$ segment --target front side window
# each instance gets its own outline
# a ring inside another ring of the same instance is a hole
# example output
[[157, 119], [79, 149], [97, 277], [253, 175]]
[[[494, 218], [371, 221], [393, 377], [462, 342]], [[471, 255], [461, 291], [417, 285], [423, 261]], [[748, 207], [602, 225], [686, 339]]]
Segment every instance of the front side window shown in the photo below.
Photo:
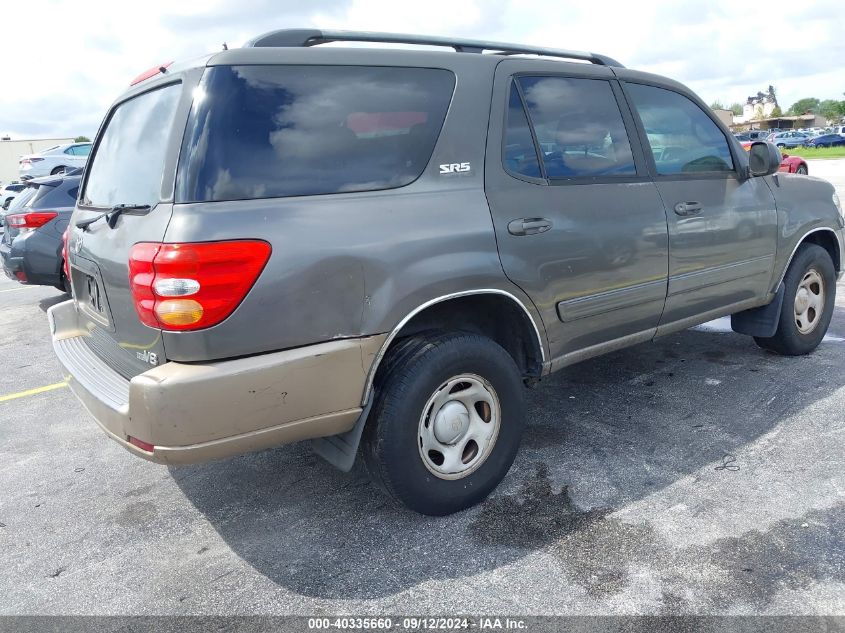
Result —
[[518, 79], [539, 146], [547, 177], [551, 179], [637, 175], [629, 140], [618, 105], [609, 81], [603, 80], [524, 76]]
[[627, 88], [644, 126], [659, 175], [667, 175], [706, 172], [730, 172], [735, 169], [726, 137], [710, 117], [695, 103], [681, 94], [661, 88], [638, 84], [627, 84]]
[[429, 161], [449, 107], [455, 83], [454, 74], [447, 70], [422, 68], [307, 66], [222, 66], [208, 69], [197, 91], [185, 134], [178, 173], [176, 198], [178, 202], [219, 201], [377, 190], [405, 186], [418, 178]]
[[98, 143], [97, 150], [89, 164], [89, 173], [83, 196], [83, 204], [87, 206], [112, 207], [118, 204], [145, 204], [154, 205], [160, 201], [165, 158], [169, 137], [181, 91], [181, 84], [174, 84], [143, 93], [120, 104], [114, 110]]

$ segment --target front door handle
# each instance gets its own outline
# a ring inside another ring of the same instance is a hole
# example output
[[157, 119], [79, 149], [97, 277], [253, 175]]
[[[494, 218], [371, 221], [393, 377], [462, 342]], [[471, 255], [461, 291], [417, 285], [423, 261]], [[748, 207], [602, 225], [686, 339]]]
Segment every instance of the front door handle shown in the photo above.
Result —
[[508, 225], [508, 232], [513, 235], [518, 236], [532, 235], [548, 231], [552, 226], [552, 222], [544, 218], [522, 218], [511, 221]]
[[674, 212], [679, 216], [686, 217], [700, 214], [703, 208], [700, 202], [689, 201], [691, 202], [679, 202], [674, 207]]

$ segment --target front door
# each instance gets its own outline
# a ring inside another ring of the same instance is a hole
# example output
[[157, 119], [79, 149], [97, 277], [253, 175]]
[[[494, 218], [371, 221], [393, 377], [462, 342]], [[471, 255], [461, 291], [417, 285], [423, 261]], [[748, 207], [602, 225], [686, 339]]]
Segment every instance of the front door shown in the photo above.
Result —
[[498, 64], [485, 171], [486, 188], [504, 271], [533, 300], [541, 314], [548, 334], [553, 369], [595, 354], [617, 341], [628, 343], [652, 338], [659, 321], [666, 296], [668, 249], [666, 213], [656, 187], [647, 172], [644, 154], [636, 140], [634, 122], [610, 69], [584, 65], [583, 70], [559, 74], [556, 62], [535, 61], [536, 72], [523, 60], [518, 64], [506, 61]]
[[640, 121], [651, 150], [650, 164], [658, 190], [665, 204], [669, 221], [669, 272], [668, 295], [660, 329], [677, 329], [709, 317], [742, 309], [766, 297], [773, 269], [777, 234], [777, 216], [774, 198], [764, 178], [747, 178], [739, 170], [724, 132], [700, 106], [683, 94], [666, 88], [636, 83], [624, 83], [625, 90]]

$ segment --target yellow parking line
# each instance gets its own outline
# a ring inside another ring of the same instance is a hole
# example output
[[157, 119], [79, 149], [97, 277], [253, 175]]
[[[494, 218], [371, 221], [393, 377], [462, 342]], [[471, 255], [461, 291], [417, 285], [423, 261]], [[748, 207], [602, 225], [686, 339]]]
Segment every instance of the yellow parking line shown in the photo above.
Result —
[[12, 400], [42, 393], [66, 387], [68, 383], [64, 381], [62, 382], [53, 384], [27, 390], [3, 396], [0, 396], [0, 402], [4, 402]]

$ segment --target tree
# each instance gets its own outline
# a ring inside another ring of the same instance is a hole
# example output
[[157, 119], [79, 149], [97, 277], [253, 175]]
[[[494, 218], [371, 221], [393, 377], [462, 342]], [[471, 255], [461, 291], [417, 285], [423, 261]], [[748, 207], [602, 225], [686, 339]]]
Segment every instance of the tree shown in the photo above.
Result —
[[77, 136], [74, 140], [74, 142], [78, 143], [85, 142], [90, 142], [89, 138], [85, 136]]
[[713, 110], [722, 110], [726, 109], [722, 103], [721, 101], [717, 100], [710, 104], [710, 108]]
[[753, 119], [756, 120], [763, 120], [765, 117], [763, 107], [761, 104], [757, 104], [759, 105], [755, 106]]
[[809, 111], [816, 113], [821, 102], [816, 98], [803, 98], [794, 103], [790, 108], [788, 112], [792, 115], [801, 115]]
[[737, 102], [732, 104], [731, 105], [729, 109], [733, 112], [733, 114], [737, 116], [741, 116], [743, 113], [743, 105]]
[[825, 118], [830, 121], [838, 119], [841, 114], [840, 105], [839, 101], [831, 99], [826, 99], [819, 104], [818, 112]]
[[770, 117], [774, 118], [784, 116], [780, 107], [776, 105], [773, 109], [770, 115]]

